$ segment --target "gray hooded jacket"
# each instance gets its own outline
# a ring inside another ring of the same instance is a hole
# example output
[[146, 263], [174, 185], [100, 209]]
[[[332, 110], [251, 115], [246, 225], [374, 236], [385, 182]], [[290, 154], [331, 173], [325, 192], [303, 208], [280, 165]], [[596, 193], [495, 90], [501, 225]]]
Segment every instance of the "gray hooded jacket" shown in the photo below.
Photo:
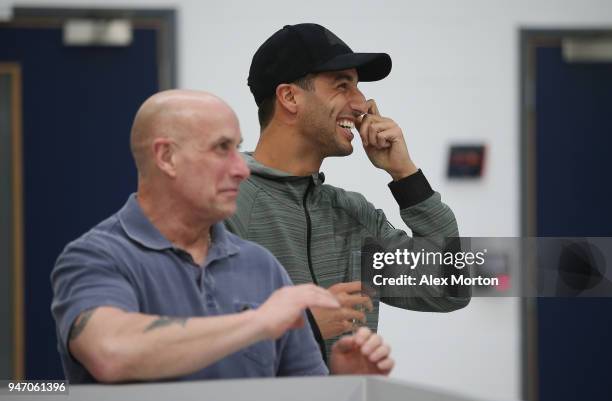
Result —
[[[351, 192], [323, 183], [324, 177], [322, 173], [305, 176], [296, 176], [264, 166], [247, 153], [245, 157], [252, 175], [241, 184], [237, 205], [237, 212], [225, 222], [228, 229], [243, 238], [258, 243], [271, 251], [288, 272], [294, 284], [315, 283], [327, 288], [336, 283], [347, 281], [347, 273], [355, 251], [360, 251], [368, 237], [387, 248], [407, 242], [409, 238], [405, 231], [393, 227], [388, 221], [383, 211], [376, 208], [359, 193]], [[449, 207], [441, 202], [440, 194], [433, 191], [420, 169], [417, 173], [398, 181], [390, 182], [389, 187], [400, 208], [401, 217], [415, 237], [442, 238], [458, 236], [457, 224], [453, 213]], [[441, 287], [431, 286], [427, 287], [406, 287], [406, 297], [383, 297], [380, 301], [393, 306], [417, 311], [448, 312], [467, 306], [470, 299], [469, 293], [465, 296], [448, 296]], [[378, 303], [373, 311], [367, 314], [368, 326], [376, 331], [378, 320]], [[314, 326], [315, 336], [320, 335]], [[327, 342], [327, 351], [332, 342]]]

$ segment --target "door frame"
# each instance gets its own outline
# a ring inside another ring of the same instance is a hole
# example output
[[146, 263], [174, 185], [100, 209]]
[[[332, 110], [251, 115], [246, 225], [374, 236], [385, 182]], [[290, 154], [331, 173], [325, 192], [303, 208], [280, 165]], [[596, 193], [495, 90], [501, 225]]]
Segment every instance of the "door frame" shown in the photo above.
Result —
[[9, 265], [6, 272], [2, 272], [2, 276], [13, 284], [8, 296], [12, 298], [8, 303], [11, 315], [9, 321], [11, 326], [9, 330], [12, 334], [11, 368], [14, 379], [23, 379], [25, 371], [25, 355], [24, 351], [25, 343], [24, 283], [23, 204], [23, 180], [22, 157], [22, 102], [21, 67], [18, 63], [10, 62], [0, 62], [0, 74], [10, 76], [10, 92], [9, 107], [10, 111], [9, 122], [9, 145], [6, 151], [10, 153], [10, 170], [7, 175], [9, 183], [10, 198], [9, 205], [0, 205], [2, 208], [7, 207], [7, 212], [11, 214], [10, 226], [8, 230], [13, 239], [8, 242], [12, 250], [8, 257]]
[[[537, 219], [536, 144], [536, 125], [537, 117], [535, 108], [536, 68], [536, 47], [544, 45], [555, 46], [560, 46], [564, 38], [596, 39], [603, 37], [612, 37], [612, 27], [568, 28], [555, 28], [547, 29], [524, 27], [519, 29], [519, 62], [520, 86], [519, 109], [520, 131], [520, 220], [521, 237], [537, 237], [536, 223]], [[538, 330], [537, 297], [522, 297], [521, 302], [521, 346], [522, 398], [531, 401], [538, 400], [539, 381], [538, 368]], [[527, 267], [524, 272], [523, 277], [524, 289], [528, 282], [532, 287], [538, 278], [534, 263], [523, 254], [523, 266]]]

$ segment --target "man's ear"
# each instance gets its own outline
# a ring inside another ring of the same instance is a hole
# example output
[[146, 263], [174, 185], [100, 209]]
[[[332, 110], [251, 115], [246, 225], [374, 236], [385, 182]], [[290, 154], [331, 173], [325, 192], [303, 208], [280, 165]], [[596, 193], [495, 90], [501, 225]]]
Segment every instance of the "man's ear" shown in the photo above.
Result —
[[291, 84], [279, 84], [276, 89], [276, 98], [280, 106], [286, 110], [291, 114], [296, 114], [298, 109], [297, 104], [296, 98], [298, 94], [296, 93], [299, 89], [295, 85]]
[[155, 163], [158, 168], [172, 178], [176, 177], [176, 171], [175, 158], [176, 144], [172, 139], [160, 137], [162, 138], [157, 138], [153, 141], [152, 145]]

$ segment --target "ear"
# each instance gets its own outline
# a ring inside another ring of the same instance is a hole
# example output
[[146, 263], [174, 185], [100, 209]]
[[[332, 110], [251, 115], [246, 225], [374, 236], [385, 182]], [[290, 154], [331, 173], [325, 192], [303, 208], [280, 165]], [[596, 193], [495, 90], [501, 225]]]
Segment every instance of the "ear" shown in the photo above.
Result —
[[291, 114], [296, 114], [298, 109], [297, 104], [296, 97], [300, 95], [297, 93], [300, 89], [296, 85], [290, 84], [279, 84], [276, 89], [276, 99], [280, 106], [284, 109]]
[[156, 138], [152, 144], [154, 155], [154, 160], [157, 167], [163, 172], [172, 178], [176, 178], [176, 161], [175, 155], [176, 147], [174, 141], [169, 138]]

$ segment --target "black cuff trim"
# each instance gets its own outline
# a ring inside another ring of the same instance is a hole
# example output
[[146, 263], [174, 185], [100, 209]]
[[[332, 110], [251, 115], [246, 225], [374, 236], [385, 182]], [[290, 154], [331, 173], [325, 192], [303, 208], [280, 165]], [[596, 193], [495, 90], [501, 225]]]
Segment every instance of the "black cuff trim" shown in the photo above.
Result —
[[420, 168], [416, 173], [403, 178], [399, 180], [390, 182], [388, 185], [395, 199], [399, 205], [400, 209], [404, 209], [415, 205], [423, 201], [432, 196], [434, 192]]

